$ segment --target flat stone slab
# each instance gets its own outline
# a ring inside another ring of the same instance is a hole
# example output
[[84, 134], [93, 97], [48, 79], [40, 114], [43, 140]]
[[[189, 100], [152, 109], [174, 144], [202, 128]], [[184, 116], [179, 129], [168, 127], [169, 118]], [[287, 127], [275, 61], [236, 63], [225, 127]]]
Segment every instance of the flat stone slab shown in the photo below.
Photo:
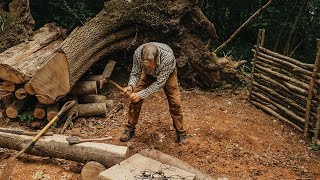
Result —
[[98, 180], [125, 180], [148, 179], [177, 179], [194, 180], [195, 174], [186, 171], [169, 165], [163, 164], [160, 162], [147, 157], [143, 156], [139, 154], [135, 154], [129, 158], [110, 168], [102, 172], [98, 176]]

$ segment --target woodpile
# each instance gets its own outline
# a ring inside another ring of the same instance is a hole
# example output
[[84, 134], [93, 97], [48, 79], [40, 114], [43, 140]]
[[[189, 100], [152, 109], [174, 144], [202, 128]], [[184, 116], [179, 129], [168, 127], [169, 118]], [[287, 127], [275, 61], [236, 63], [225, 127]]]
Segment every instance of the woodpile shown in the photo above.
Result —
[[280, 119], [287, 122], [303, 132], [304, 129], [305, 137], [310, 132], [314, 132], [318, 134], [316, 126], [317, 122], [319, 123], [319, 115], [317, 111], [319, 105], [320, 97], [319, 93], [320, 81], [319, 65], [320, 57], [320, 45], [316, 59], [315, 64], [309, 64], [303, 63], [297, 60], [271, 51], [263, 47], [264, 36], [263, 30], [260, 30], [258, 37], [257, 44], [253, 50], [254, 54], [253, 65], [251, 77], [250, 92], [250, 101], [259, 108]]

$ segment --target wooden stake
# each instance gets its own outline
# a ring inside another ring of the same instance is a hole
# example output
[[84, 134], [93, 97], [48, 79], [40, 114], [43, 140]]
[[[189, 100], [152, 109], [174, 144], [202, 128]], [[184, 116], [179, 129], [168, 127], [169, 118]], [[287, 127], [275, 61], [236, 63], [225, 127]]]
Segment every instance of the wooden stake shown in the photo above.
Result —
[[318, 106], [317, 111], [317, 120], [315, 129], [314, 136], [312, 140], [312, 143], [315, 144], [316, 144], [319, 138], [318, 135], [319, 137], [320, 122], [320, 106]]
[[256, 64], [258, 54], [259, 50], [259, 47], [261, 43], [261, 39], [262, 29], [259, 29], [257, 41], [256, 52], [254, 55], [253, 63], [252, 66], [251, 79], [249, 89], [249, 100], [251, 100], [252, 89], [253, 87], [254, 76]]
[[[314, 66], [314, 69], [312, 74], [312, 78], [309, 85], [309, 90], [307, 102], [306, 108], [305, 123], [304, 132], [304, 136], [307, 137], [308, 133], [308, 127], [309, 117], [311, 102], [313, 94], [314, 83], [318, 72], [319, 71], [320, 61], [320, 46], [318, 46], [318, 50]], [[317, 44], [319, 45], [320, 43], [320, 39], [317, 39]]]

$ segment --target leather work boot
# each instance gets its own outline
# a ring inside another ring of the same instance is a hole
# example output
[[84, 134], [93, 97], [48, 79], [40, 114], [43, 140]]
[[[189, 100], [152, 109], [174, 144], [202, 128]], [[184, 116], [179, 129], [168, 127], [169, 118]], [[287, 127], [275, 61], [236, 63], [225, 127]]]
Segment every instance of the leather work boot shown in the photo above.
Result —
[[181, 134], [177, 133], [176, 140], [177, 143], [183, 144], [187, 143], [187, 134]]
[[121, 136], [120, 139], [121, 142], [126, 142], [133, 138], [135, 134], [135, 131], [133, 130], [124, 130], [124, 131]]

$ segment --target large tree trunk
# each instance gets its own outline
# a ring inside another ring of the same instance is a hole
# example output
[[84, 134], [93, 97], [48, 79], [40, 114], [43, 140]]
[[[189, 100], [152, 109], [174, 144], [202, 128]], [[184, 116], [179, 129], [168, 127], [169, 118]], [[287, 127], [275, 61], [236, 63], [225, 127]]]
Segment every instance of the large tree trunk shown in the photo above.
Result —
[[[131, 55], [136, 48], [143, 43], [150, 41], [157, 41], [166, 43], [172, 47], [175, 53], [181, 84], [186, 87], [215, 88], [227, 84], [231, 84], [239, 79], [238, 75], [242, 72], [239, 67], [242, 64], [228, 59], [224, 59], [224, 63], [220, 63], [207, 48], [205, 43], [201, 41], [203, 29], [210, 32], [210, 42], [216, 42], [217, 37], [214, 26], [203, 14], [195, 2], [190, 0], [160, 1], [153, 0], [146, 2], [142, 0], [125, 1], [123, 0], [113, 0], [106, 2], [105, 7], [101, 12], [83, 26], [76, 29], [64, 40], [57, 50], [47, 51], [46, 57], [51, 57], [41, 64], [40, 68], [28, 74], [27, 78], [15, 78], [19, 80], [8, 80], [20, 84], [30, 79], [27, 87], [31, 90], [31, 94], [36, 96], [41, 103], [46, 104], [52, 104], [62, 97], [69, 93], [71, 89], [85, 72], [94, 64], [104, 56], [112, 55], [125, 52]], [[132, 62], [130, 57], [130, 61], [126, 62], [129, 66]], [[126, 61], [123, 59], [117, 59], [117, 61]]]

